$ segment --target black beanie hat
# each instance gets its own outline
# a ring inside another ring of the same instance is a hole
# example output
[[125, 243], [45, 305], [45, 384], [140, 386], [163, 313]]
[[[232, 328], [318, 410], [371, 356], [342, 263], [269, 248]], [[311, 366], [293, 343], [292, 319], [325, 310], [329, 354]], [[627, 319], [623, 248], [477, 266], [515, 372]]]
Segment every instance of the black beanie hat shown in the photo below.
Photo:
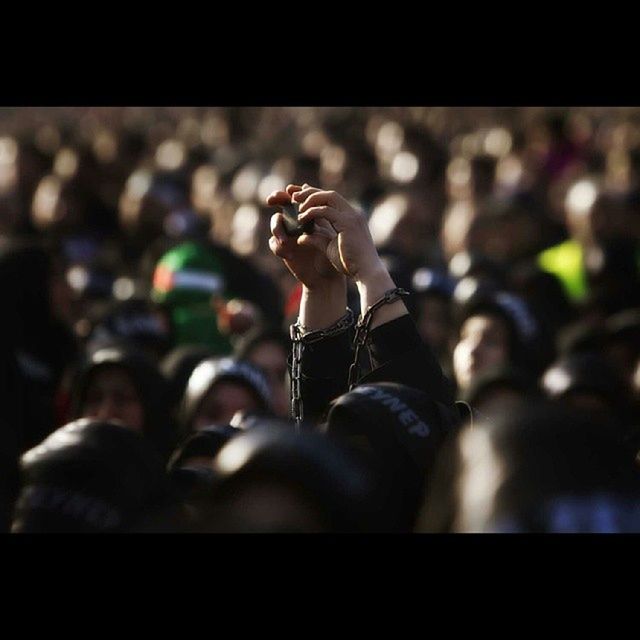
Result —
[[330, 408], [324, 430], [327, 435], [343, 442], [362, 454], [377, 472], [388, 518], [385, 527], [410, 530], [422, 499], [428, 474], [441, 444], [458, 423], [459, 417], [455, 409], [434, 401], [424, 392], [395, 383], [386, 382], [362, 385], [336, 399]]
[[371, 479], [367, 470], [343, 448], [318, 433], [298, 432], [288, 428], [264, 426], [250, 429], [235, 437], [222, 448], [214, 462], [214, 471], [217, 477], [213, 499], [214, 503], [233, 497], [237, 488], [249, 483], [275, 482], [290, 487], [300, 495], [311, 501], [322, 514], [331, 532], [365, 531], [370, 529], [373, 508]]
[[497, 315], [505, 321], [510, 333], [510, 347], [512, 364], [539, 371], [549, 362], [553, 354], [553, 345], [545, 328], [522, 298], [510, 292], [504, 291], [478, 291], [462, 303], [456, 310], [457, 327], [461, 328], [465, 321], [472, 316], [484, 314]]
[[236, 360], [232, 358], [210, 358], [200, 362], [193, 371], [189, 379], [185, 393], [181, 414], [183, 431], [187, 434], [191, 429], [191, 425], [201, 403], [207, 394], [217, 382], [224, 380], [237, 382], [249, 390], [255, 397], [261, 411], [270, 412], [272, 408], [270, 390], [267, 380], [261, 370], [251, 363]]
[[16, 507], [13, 528], [13, 532], [113, 532], [130, 530], [150, 511], [167, 503], [169, 491], [161, 459], [137, 433], [118, 424], [82, 419], [68, 424], [56, 431], [40, 444], [24, 454], [20, 462], [23, 478], [23, 487]]

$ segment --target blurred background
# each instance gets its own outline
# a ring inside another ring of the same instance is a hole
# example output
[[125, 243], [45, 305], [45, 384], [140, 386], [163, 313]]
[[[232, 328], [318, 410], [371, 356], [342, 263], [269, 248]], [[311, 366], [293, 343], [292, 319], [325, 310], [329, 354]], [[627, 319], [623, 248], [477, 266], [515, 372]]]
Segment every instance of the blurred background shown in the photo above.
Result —
[[[5, 382], [0, 422], [23, 426], [2, 436], [9, 461], [73, 418], [89, 414], [90, 396], [77, 398], [83, 367], [106, 344], [138, 349], [175, 385], [167, 396], [174, 421], [194, 426], [177, 411], [185, 406], [186, 380], [205, 357], [230, 356], [250, 360], [265, 374], [269, 391], [254, 383], [255, 407], [270, 401], [273, 414], [284, 418], [288, 412], [287, 382], [288, 325], [296, 319], [301, 289], [268, 247], [272, 209], [264, 203], [270, 192], [304, 182], [339, 192], [366, 215], [373, 239], [397, 283], [415, 294], [407, 301], [420, 333], [463, 398], [485, 415], [506, 415], [512, 396], [528, 399], [540, 394], [595, 411], [613, 412], [631, 449], [636, 452], [640, 389], [640, 107], [206, 107], [0, 107], [0, 290], [5, 306], [0, 333], [0, 351], [17, 363], [19, 374], [0, 370]], [[231, 420], [216, 404], [201, 424]], [[171, 355], [179, 347], [192, 347], [189, 363]], [[11, 380], [19, 380], [22, 401], [11, 399]], [[176, 443], [175, 433], [161, 448], [166, 455]]]

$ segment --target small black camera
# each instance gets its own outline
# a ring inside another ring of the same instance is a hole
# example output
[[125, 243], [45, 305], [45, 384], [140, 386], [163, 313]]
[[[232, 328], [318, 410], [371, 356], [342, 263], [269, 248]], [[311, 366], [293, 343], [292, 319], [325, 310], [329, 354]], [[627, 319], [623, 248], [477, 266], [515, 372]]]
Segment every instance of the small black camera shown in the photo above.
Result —
[[290, 204], [281, 205], [283, 216], [283, 222], [286, 234], [292, 237], [298, 237], [303, 234], [309, 234], [313, 233], [314, 227], [314, 222], [310, 221], [302, 224], [298, 221], [298, 206], [295, 202]]

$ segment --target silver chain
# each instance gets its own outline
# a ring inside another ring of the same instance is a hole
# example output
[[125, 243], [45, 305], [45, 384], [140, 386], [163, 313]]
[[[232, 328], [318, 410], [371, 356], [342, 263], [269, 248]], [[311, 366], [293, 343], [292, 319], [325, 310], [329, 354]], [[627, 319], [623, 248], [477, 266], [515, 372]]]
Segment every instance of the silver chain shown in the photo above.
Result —
[[348, 330], [354, 323], [355, 317], [353, 311], [347, 307], [346, 314], [330, 327], [326, 329], [311, 331], [307, 331], [298, 321], [290, 327], [290, 335], [293, 343], [292, 352], [291, 381], [291, 415], [295, 421], [296, 427], [299, 431], [304, 417], [304, 409], [300, 385], [301, 375], [302, 357], [305, 346], [342, 333]]
[[410, 292], [398, 287], [386, 292], [380, 299], [370, 306], [364, 314], [358, 321], [356, 327], [356, 332], [354, 340], [354, 359], [349, 369], [348, 386], [350, 392], [356, 384], [359, 373], [359, 361], [361, 348], [368, 342], [370, 327], [374, 313], [377, 309], [385, 304], [390, 304], [402, 297], [410, 295]]

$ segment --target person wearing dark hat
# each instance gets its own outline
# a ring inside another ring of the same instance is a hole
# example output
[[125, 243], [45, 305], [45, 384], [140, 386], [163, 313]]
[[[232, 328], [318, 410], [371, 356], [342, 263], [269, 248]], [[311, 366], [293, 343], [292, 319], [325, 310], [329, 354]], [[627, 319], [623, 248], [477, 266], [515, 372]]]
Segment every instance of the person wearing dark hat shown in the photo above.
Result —
[[167, 459], [175, 444], [176, 430], [171, 418], [167, 384], [154, 362], [143, 353], [125, 345], [115, 345], [101, 348], [90, 354], [77, 372], [72, 403], [73, 417], [78, 418], [83, 417], [103, 420], [118, 421], [126, 427], [143, 435], [163, 458]]
[[530, 403], [513, 412], [464, 428], [442, 453], [437, 462], [432, 484], [416, 529], [420, 532], [562, 533], [640, 533], [640, 512], [638, 500], [640, 493], [640, 478], [624, 444], [619, 441], [609, 419], [548, 401]]
[[140, 435], [120, 424], [86, 419], [81, 419], [60, 428], [39, 445], [25, 453], [21, 459], [22, 487], [15, 511], [12, 528], [13, 533], [99, 533], [178, 530], [181, 521], [180, 510], [173, 496], [160, 458]]
[[229, 424], [235, 414], [239, 411], [251, 412], [256, 411], [266, 414], [272, 414], [272, 404], [269, 386], [266, 377], [259, 369], [247, 362], [228, 358], [209, 358], [199, 363], [192, 372], [185, 391], [181, 413], [181, 431], [185, 435], [212, 425]]
[[300, 433], [288, 428], [262, 427], [258, 426], [231, 439], [218, 453], [213, 463], [214, 479], [211, 491], [192, 503], [195, 523], [193, 529], [197, 532], [248, 533], [329, 533], [364, 532], [376, 530], [374, 525], [376, 508], [371, 480], [367, 469], [345, 449], [319, 434], [307, 432]]
[[430, 472], [440, 446], [459, 424], [459, 416], [455, 408], [432, 400], [428, 394], [417, 389], [394, 383], [361, 384], [332, 402], [326, 421], [321, 428], [327, 436], [346, 446], [367, 465], [376, 481], [378, 512], [378, 526], [385, 531], [410, 531], [413, 527], [428, 481]]
[[548, 357], [543, 332], [539, 322], [521, 298], [505, 291], [493, 291], [474, 294], [457, 308], [457, 319], [459, 328], [458, 339], [453, 352], [453, 364], [455, 377], [459, 390], [464, 393], [478, 376], [488, 369], [502, 366], [511, 365], [538, 370], [542, 365], [537, 361]]
[[[446, 405], [453, 403], [452, 388], [431, 351], [422, 341], [402, 299], [407, 292], [396, 287], [376, 249], [363, 214], [356, 210], [337, 193], [308, 186], [289, 185], [286, 191], [273, 192], [266, 201], [271, 206], [299, 205], [298, 221], [302, 225], [314, 224], [313, 230], [295, 237], [286, 233], [283, 214], [277, 213], [272, 218], [270, 245], [272, 252], [283, 260], [288, 269], [303, 285], [298, 321], [291, 327], [294, 344], [292, 366], [292, 414], [298, 422], [306, 418], [320, 422], [326, 414], [331, 400], [358, 384], [391, 381], [421, 389], [433, 399]], [[353, 278], [359, 293], [363, 319], [358, 328], [352, 354], [350, 338], [354, 322], [353, 312], [346, 308], [347, 277]]]

